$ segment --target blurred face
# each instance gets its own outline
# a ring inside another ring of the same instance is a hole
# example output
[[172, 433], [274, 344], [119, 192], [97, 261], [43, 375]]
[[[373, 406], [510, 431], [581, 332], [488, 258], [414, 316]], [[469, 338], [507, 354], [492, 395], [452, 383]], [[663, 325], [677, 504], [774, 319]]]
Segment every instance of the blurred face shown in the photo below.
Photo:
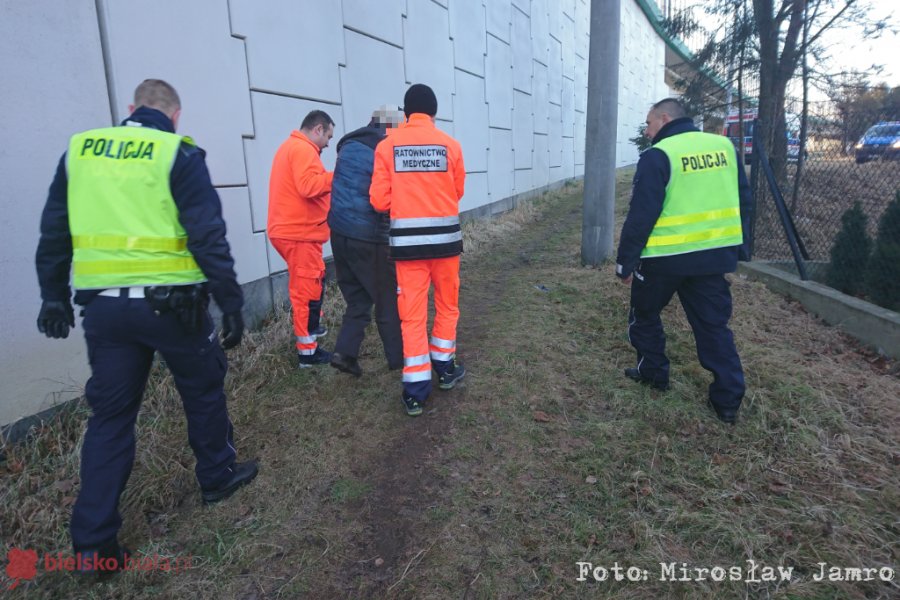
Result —
[[666, 124], [672, 120], [668, 114], [653, 110], [648, 113], [646, 120], [646, 126], [645, 133], [646, 137], [652, 140], [654, 139], [661, 128]]
[[310, 140], [319, 148], [320, 152], [328, 147], [330, 141], [333, 136], [334, 130], [334, 125], [328, 124], [327, 126], [321, 125], [314, 127], [309, 136]]

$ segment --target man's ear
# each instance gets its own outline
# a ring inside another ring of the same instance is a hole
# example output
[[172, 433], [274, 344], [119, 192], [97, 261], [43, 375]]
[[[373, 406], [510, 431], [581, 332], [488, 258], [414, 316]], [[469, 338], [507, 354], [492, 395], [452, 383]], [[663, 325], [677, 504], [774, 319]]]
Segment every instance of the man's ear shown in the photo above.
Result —
[[180, 118], [181, 110], [180, 108], [176, 110], [175, 110], [171, 117], [171, 119], [173, 123], [173, 128], [177, 130], [179, 118]]
[[132, 114], [136, 108], [134, 104], [129, 104], [128, 106], [128, 110], [129, 114]]

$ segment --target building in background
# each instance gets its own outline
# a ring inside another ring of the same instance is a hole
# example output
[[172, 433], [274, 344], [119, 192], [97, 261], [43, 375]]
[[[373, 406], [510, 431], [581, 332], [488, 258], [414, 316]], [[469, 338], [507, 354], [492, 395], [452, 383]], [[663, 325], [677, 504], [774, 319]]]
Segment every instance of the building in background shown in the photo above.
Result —
[[[239, 278], [248, 297], [247, 310], [261, 316], [286, 297], [285, 265], [265, 237], [269, 169], [276, 147], [312, 108], [325, 109], [336, 121], [335, 139], [367, 122], [374, 106], [401, 103], [408, 83], [427, 82], [439, 97], [438, 126], [460, 140], [466, 157], [467, 189], [460, 209], [478, 217], [510, 207], [516, 201], [583, 174], [590, 0], [191, 0], [159, 0], [150, 8], [125, 1], [0, 2], [0, 46], [6, 83], [0, 92], [3, 107], [0, 173], [7, 189], [0, 199], [0, 276], [7, 290], [0, 303], [0, 426], [81, 395], [88, 370], [80, 324], [66, 341], [48, 340], [35, 330], [40, 301], [34, 266], [40, 214], [53, 172], [71, 134], [121, 121], [136, 85], [146, 77], [166, 79], [179, 91], [184, 108], [178, 132], [193, 137], [207, 152], [207, 163], [220, 195]], [[619, 166], [637, 162], [637, 149], [630, 141], [652, 102], [671, 94], [665, 59], [675, 43], [662, 32], [653, 0], [622, 0], [617, 156]], [[334, 147], [322, 153], [326, 168], [334, 168]]]

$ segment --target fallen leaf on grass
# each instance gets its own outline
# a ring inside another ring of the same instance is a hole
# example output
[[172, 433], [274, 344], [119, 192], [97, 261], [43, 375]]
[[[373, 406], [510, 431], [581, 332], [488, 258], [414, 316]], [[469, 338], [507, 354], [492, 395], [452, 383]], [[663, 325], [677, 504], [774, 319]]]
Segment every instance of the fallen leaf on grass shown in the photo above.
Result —
[[597, 477], [593, 476], [587, 476], [585, 480], [585, 483], [590, 484], [594, 484], [598, 481]]
[[534, 421], [543, 423], [547, 423], [553, 421], [550, 415], [543, 411], [536, 410], [532, 412]]
[[63, 479], [53, 484], [53, 488], [54, 487], [63, 493], [71, 492], [73, 487], [75, 487], [75, 478], [73, 477], [69, 479]]

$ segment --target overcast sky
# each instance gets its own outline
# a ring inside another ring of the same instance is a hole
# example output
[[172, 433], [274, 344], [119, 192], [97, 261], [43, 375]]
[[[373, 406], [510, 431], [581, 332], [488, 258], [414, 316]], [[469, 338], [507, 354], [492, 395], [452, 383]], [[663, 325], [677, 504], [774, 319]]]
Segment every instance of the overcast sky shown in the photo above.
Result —
[[[870, 70], [873, 64], [884, 66], [880, 75], [872, 75], [873, 84], [884, 82], [892, 86], [900, 86], [900, 40], [895, 32], [885, 30], [878, 39], [868, 40], [864, 38], [862, 29], [857, 27], [828, 31], [823, 34], [823, 40], [831, 49], [832, 58], [828, 66], [833, 66], [835, 70], [843, 69]], [[900, 6], [899, 0], [868, 0], [872, 8], [870, 15], [873, 19], [884, 19], [895, 28], [900, 27], [900, 17], [891, 17], [892, 13], [897, 13]]]

